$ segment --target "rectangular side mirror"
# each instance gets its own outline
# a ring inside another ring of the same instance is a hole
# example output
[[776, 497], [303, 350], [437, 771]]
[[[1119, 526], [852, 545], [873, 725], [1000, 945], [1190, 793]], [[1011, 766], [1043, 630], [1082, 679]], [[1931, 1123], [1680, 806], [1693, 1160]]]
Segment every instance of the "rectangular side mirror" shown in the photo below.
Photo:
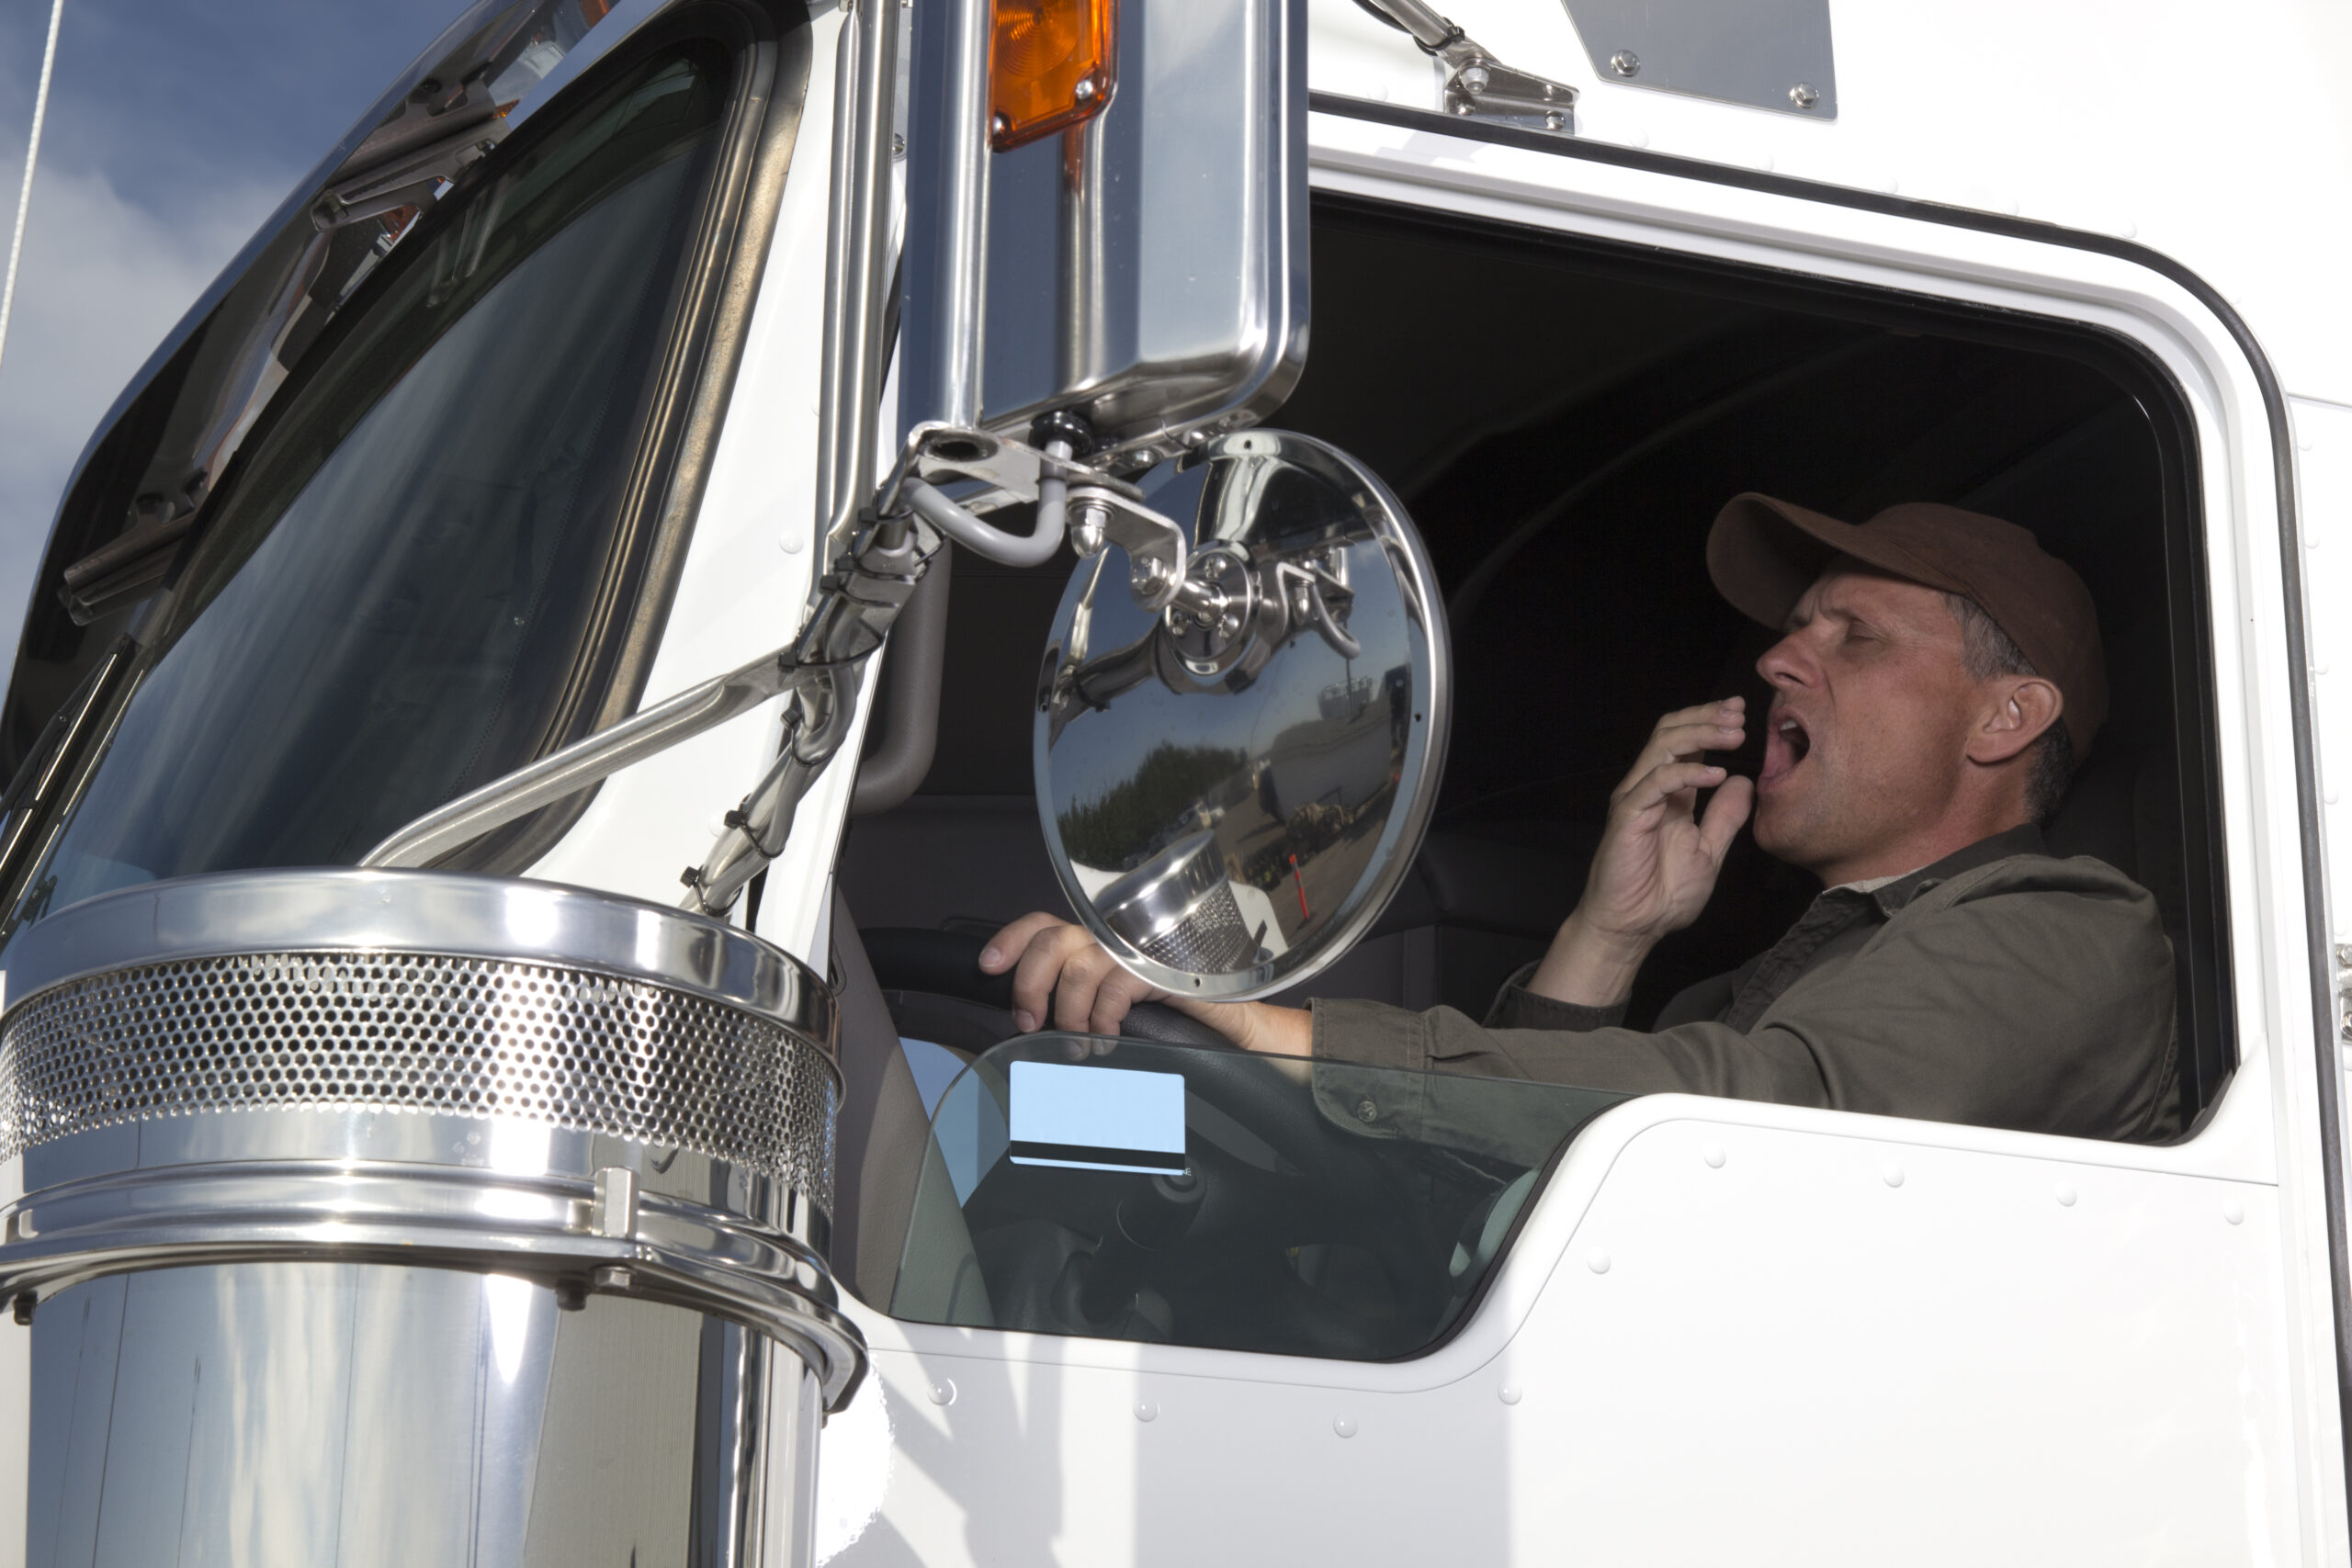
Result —
[[[989, 151], [986, 134], [961, 138], [986, 161], [983, 236], [955, 221], [956, 61], [991, 12], [988, 0], [923, 0], [915, 6], [900, 349], [899, 429], [937, 418], [1027, 440], [1039, 417], [1068, 410], [1093, 427], [1097, 464], [1136, 468], [1177, 451], [1189, 432], [1213, 434], [1255, 423], [1287, 396], [1304, 365], [1309, 315], [1305, 0], [1115, 0], [1115, 72], [1106, 107], [1082, 123], [1002, 152]], [[983, 265], [973, 346], [951, 303], [959, 247], [978, 243]], [[967, 352], [978, 365], [977, 398], [961, 387], [957, 356]]]

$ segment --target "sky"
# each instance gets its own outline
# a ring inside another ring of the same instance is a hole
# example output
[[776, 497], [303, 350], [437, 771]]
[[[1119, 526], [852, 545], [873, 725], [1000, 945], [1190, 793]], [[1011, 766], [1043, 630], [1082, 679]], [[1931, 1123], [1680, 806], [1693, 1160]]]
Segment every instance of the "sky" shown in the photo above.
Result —
[[[135, 371], [226, 262], [360, 113], [465, 6], [458, 0], [66, 0], [11, 323], [0, 362], [0, 637], [13, 652], [24, 606], [62, 486], [97, 423]], [[0, 266], [14, 215], [50, 10], [49, 0], [0, 0]]]

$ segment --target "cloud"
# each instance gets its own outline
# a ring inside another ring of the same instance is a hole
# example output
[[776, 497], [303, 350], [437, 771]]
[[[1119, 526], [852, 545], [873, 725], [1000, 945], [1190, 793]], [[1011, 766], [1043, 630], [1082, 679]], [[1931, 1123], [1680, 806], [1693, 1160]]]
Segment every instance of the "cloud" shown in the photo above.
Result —
[[[214, 179], [200, 209], [173, 216], [135, 204], [103, 173], [52, 169], [45, 159], [34, 187], [15, 309], [0, 366], [0, 638], [13, 650], [19, 618], [62, 487], [97, 423], [139, 367], [284, 194], [284, 184]], [[5, 189], [12, 197], [21, 175], [22, 141], [0, 150]], [[13, 220], [13, 199], [0, 212], [0, 226]]]

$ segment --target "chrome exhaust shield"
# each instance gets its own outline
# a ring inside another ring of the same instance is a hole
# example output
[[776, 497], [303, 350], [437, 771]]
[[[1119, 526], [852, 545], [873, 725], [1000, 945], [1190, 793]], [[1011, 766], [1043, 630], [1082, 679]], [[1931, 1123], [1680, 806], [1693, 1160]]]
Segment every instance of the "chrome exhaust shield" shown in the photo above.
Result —
[[20, 932], [6, 953], [10, 1001], [0, 1035], [0, 1284], [21, 1328], [0, 1323], [0, 1408], [27, 1412], [0, 1433], [0, 1561], [102, 1562], [799, 1562], [808, 1553], [817, 1424], [853, 1393], [865, 1357], [824, 1267], [838, 1079], [831, 992], [791, 958], [716, 921], [636, 901], [547, 885], [417, 872], [283, 871], [187, 878], [92, 898]]

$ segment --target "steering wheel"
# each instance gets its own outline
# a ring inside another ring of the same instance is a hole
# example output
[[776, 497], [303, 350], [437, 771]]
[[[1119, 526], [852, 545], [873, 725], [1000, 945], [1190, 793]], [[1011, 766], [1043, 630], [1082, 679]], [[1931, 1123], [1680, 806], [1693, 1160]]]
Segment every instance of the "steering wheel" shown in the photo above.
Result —
[[[880, 988], [950, 997], [1009, 1013], [1012, 1010], [1012, 974], [990, 976], [979, 970], [979, 958], [987, 939], [963, 931], [910, 928], [874, 928], [859, 932]], [[1121, 1038], [1232, 1052], [1239, 1048], [1211, 1028], [1163, 1003], [1142, 1003], [1132, 1009], [1121, 1025]]]
[[[1121, 1026], [1121, 1038], [1188, 1048], [1184, 1075], [1188, 1090], [1260, 1137], [1324, 1192], [1357, 1191], [1395, 1179], [1385, 1163], [1370, 1156], [1363, 1135], [1333, 1124], [1272, 1063], [1244, 1051], [1210, 1027], [1163, 1003], [1142, 1003], [1130, 1010]], [[978, 963], [987, 939], [964, 931], [881, 927], [860, 932], [882, 988], [949, 997], [1009, 1014], [1012, 1006], [1011, 976], [983, 974]], [[1369, 1231], [1352, 1238], [1377, 1257], [1400, 1284], [1424, 1272], [1406, 1252], [1407, 1238]]]

